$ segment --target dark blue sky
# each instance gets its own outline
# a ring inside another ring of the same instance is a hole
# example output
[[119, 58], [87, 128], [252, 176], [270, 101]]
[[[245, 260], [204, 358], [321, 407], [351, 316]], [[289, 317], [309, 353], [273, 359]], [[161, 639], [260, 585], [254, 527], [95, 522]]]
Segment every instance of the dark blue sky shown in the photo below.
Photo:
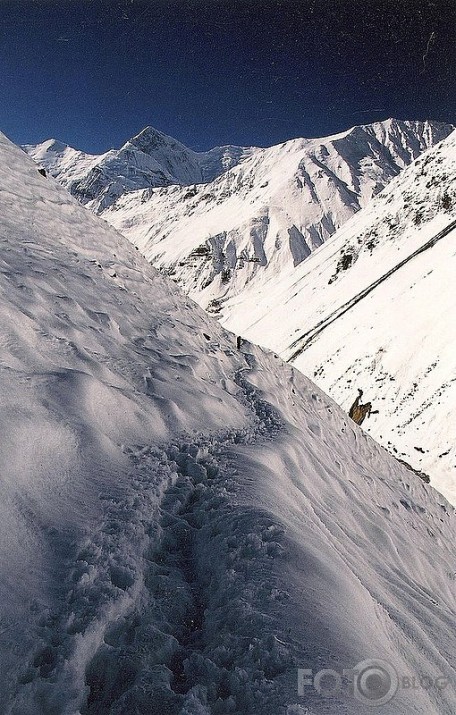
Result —
[[119, 145], [149, 124], [199, 150], [226, 143], [266, 146], [297, 136], [322, 136], [358, 124], [391, 117], [456, 121], [456, 2], [452, 0], [16, 0], [0, 0], [0, 129], [17, 143], [37, 142], [53, 136], [85, 151], [100, 152]]

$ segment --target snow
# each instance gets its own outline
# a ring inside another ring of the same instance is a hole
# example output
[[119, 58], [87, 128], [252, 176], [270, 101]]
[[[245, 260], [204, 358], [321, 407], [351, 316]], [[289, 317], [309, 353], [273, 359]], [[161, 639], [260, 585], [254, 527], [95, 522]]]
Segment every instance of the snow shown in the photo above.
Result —
[[[356, 127], [337, 135], [321, 139], [296, 139], [265, 149], [254, 149], [228, 170], [215, 175], [212, 181], [197, 179], [189, 189], [190, 177], [182, 175], [168, 186], [154, 188], [132, 187], [119, 188], [116, 199], [102, 205], [98, 196], [87, 204], [130, 239], [152, 263], [172, 275], [190, 296], [207, 309], [216, 300], [217, 313], [225, 321], [238, 319], [238, 304], [262, 299], [267, 294], [265, 284], [288, 275], [404, 168], [424, 150], [449, 134], [453, 127], [439, 123], [389, 121]], [[175, 158], [175, 154], [165, 143], [159, 149]], [[165, 161], [160, 153], [160, 163], [164, 166]]]
[[78, 204], [51, 178], [43, 178], [27, 156], [0, 134], [1, 289], [0, 358], [1, 401], [0, 538], [1, 668], [0, 711], [10, 715], [151, 715], [282, 715], [340, 713], [359, 715], [361, 703], [345, 690], [327, 699], [310, 688], [298, 695], [298, 668], [350, 668], [366, 658], [382, 658], [396, 668], [401, 678], [416, 674], [448, 677], [447, 688], [400, 688], [394, 698], [376, 709], [383, 715], [450, 715], [454, 709], [454, 511], [441, 495], [392, 458], [309, 380], [275, 355], [245, 341], [238, 352], [235, 338], [151, 267], [125, 239]]
[[[312, 255], [291, 275], [271, 284], [264, 300], [249, 299], [250, 310], [226, 323], [246, 336], [275, 350], [317, 381], [337, 402], [348, 409], [356, 394], [356, 387], [363, 387], [366, 397], [381, 413], [362, 425], [389, 449], [418, 469], [430, 475], [432, 482], [452, 503], [456, 503], [456, 457], [450, 437], [456, 418], [454, 341], [456, 337], [453, 317], [455, 310], [454, 276], [455, 196], [451, 188], [456, 166], [456, 132], [425, 154], [395, 179], [364, 209], [342, 227], [329, 242]], [[341, 257], [349, 255], [354, 258], [345, 270], [341, 267]]]
[[[456, 505], [456, 463], [448, 428], [454, 421], [454, 382], [456, 375], [452, 346], [454, 335], [451, 237], [401, 266], [454, 218], [454, 205], [446, 209], [441, 204], [454, 176], [454, 136], [422, 158], [416, 157], [450, 133], [452, 126], [433, 122], [404, 122], [393, 119], [355, 128], [324, 139], [296, 139], [268, 149], [255, 149], [209, 183], [179, 186], [190, 178], [181, 174], [173, 186], [132, 190], [121, 182], [107, 193], [117, 199], [101, 208], [102, 216], [128, 237], [153, 264], [174, 278], [189, 295], [232, 330], [281, 354], [310, 376], [341, 405], [348, 408], [361, 385], [381, 413], [363, 426], [391, 451], [431, 477], [435, 486]], [[181, 172], [191, 163], [184, 146], [149, 127], [130, 142], [141, 147], [148, 162], [153, 154], [163, 167], [167, 161], [182, 163]], [[31, 152], [49, 166], [54, 166], [48, 144]], [[129, 165], [122, 149], [116, 157], [120, 174]], [[85, 167], [76, 156], [71, 172], [84, 174]], [[99, 196], [87, 205], [99, 212]], [[71, 169], [61, 164], [59, 180]]]

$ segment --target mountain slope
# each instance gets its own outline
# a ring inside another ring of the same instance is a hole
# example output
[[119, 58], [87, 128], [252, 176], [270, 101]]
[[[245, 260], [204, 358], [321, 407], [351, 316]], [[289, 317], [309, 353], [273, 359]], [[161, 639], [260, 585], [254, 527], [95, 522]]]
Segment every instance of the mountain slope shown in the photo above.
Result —
[[209, 306], [222, 317], [229, 318], [229, 300], [243, 296], [245, 291], [260, 290], [269, 277], [291, 272], [406, 166], [424, 150], [446, 136], [453, 127], [436, 123], [390, 121], [354, 128], [337, 136], [314, 140], [298, 139], [268, 149], [258, 150], [209, 184], [201, 184], [192, 188], [175, 186], [125, 193], [103, 213], [103, 217], [130, 239], [153, 264], [169, 272], [187, 292], [205, 308]]
[[[359, 715], [362, 703], [375, 704], [381, 715], [451, 715], [454, 703], [454, 512], [442, 497], [394, 460], [307, 379], [273, 355], [247, 344], [244, 353], [234, 350], [234, 338], [162, 277], [119, 235], [84, 209], [51, 179], [44, 179], [23, 153], [0, 134], [1, 347], [0, 594], [1, 712], [17, 715], [120, 715], [124, 713], [183, 715], [296, 715], [301, 712]], [[368, 658], [387, 660], [386, 681], [376, 668], [356, 678], [355, 698], [346, 687], [326, 698], [310, 687], [298, 695], [297, 668], [348, 670]], [[424, 675], [432, 679], [431, 686], [411, 690], [404, 679]], [[394, 692], [394, 667], [401, 681]]]
[[271, 282], [266, 300], [256, 303], [253, 295], [249, 297], [250, 309], [228, 324], [247, 336], [276, 350], [307, 374], [313, 375], [320, 385], [340, 404], [349, 407], [359, 386], [381, 412], [364, 426], [380, 441], [416, 467], [431, 475], [435, 484], [452, 502], [456, 502], [456, 456], [450, 436], [456, 420], [456, 365], [453, 346], [456, 337], [453, 317], [456, 306], [454, 289], [456, 196], [456, 132], [418, 159], [291, 276], [275, 286]]

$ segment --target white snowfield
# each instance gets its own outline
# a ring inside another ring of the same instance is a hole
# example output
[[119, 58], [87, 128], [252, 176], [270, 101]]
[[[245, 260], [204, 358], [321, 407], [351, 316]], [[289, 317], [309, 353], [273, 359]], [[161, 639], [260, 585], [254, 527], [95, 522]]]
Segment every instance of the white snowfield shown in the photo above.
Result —
[[248, 297], [249, 310], [232, 310], [237, 316], [226, 323], [251, 339], [277, 351], [306, 374], [312, 376], [338, 403], [348, 409], [360, 386], [364, 391], [363, 401], [370, 401], [380, 411], [363, 425], [376, 439], [417, 468], [430, 475], [433, 483], [452, 503], [456, 505], [456, 451], [452, 434], [456, 428], [456, 292], [454, 288], [456, 265], [456, 132], [428, 151], [395, 179], [364, 209], [343, 226], [329, 242], [311, 256], [289, 276], [284, 275], [257, 300], [253, 294]]
[[[126, 240], [79, 205], [52, 179], [43, 178], [25, 154], [0, 134], [1, 331], [0, 336], [1, 463], [0, 474], [0, 712], [11, 715], [358, 715], [375, 711], [382, 715], [452, 715], [455, 704], [455, 515], [443, 497], [392, 458], [309, 380], [274, 355], [247, 343], [237, 352], [234, 337], [152, 268]], [[385, 661], [348, 678], [330, 696], [321, 683], [321, 669], [348, 670], [371, 658]], [[302, 676], [298, 694], [298, 669], [311, 669], [321, 693]], [[355, 680], [355, 694], [350, 693], [347, 680]]]

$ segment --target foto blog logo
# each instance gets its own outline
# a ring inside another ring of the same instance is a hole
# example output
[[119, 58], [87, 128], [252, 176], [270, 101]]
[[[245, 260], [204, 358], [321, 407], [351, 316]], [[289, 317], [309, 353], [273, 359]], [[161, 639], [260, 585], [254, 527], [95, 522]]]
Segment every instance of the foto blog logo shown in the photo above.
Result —
[[298, 669], [298, 694], [303, 697], [306, 693], [306, 688], [310, 687], [323, 697], [329, 697], [339, 695], [345, 691], [362, 703], [373, 707], [382, 705], [393, 699], [399, 689], [412, 690], [437, 688], [442, 691], [448, 684], [448, 679], [443, 676], [432, 677], [427, 675], [415, 676], [406, 675], [400, 676], [392, 665], [386, 661], [379, 659], [367, 659], [358, 663], [354, 668], [344, 669], [340, 672], [333, 669], [321, 669], [315, 673], [310, 669]]

